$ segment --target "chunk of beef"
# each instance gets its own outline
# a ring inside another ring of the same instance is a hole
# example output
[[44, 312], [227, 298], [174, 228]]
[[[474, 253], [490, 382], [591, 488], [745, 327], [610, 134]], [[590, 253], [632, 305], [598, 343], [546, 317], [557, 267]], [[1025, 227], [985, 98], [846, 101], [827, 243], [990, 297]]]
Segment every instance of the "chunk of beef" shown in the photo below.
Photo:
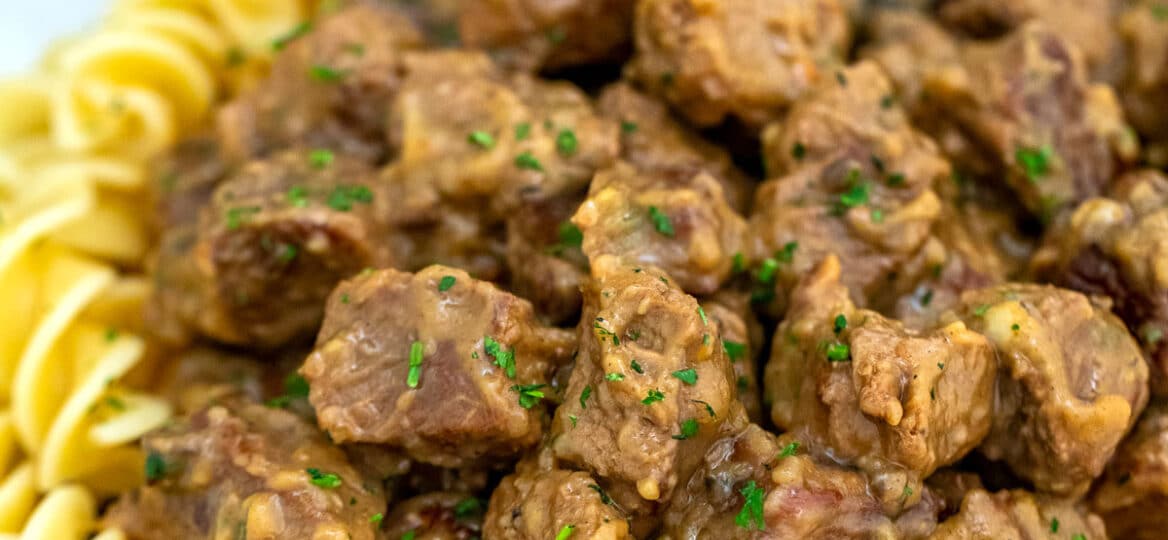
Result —
[[305, 23], [274, 44], [280, 49], [268, 78], [253, 91], [243, 95], [220, 109], [217, 119], [218, 134], [225, 154], [234, 161], [243, 161], [289, 146], [323, 147], [372, 161], [386, 157], [385, 126], [387, 109], [400, 83], [402, 51], [422, 45], [423, 38], [407, 17], [386, 6], [371, 2], [355, 2], [350, 6], [322, 19], [315, 26]]
[[1061, 216], [1047, 232], [1044, 244], [1032, 262], [1035, 274], [1056, 284], [1094, 295], [1106, 295], [1112, 299], [1116, 311], [1140, 340], [1151, 359], [1153, 391], [1159, 395], [1168, 395], [1168, 342], [1164, 338], [1168, 330], [1168, 178], [1152, 169], [1130, 174], [1121, 179], [1109, 198], [1096, 198], [1086, 201], [1074, 210]]
[[540, 0], [463, 0], [460, 5], [459, 30], [464, 43], [472, 47], [488, 49], [501, 65], [522, 70], [551, 69], [583, 64], [600, 63], [621, 59], [629, 48], [632, 30], [633, 0], [569, 0], [565, 2], [548, 2]]
[[553, 455], [569, 467], [590, 471], [616, 504], [633, 516], [633, 532], [639, 536], [653, 530], [659, 508], [669, 501], [679, 483], [689, 477], [706, 448], [727, 429], [744, 421], [742, 406], [737, 400], [732, 368], [721, 345], [717, 324], [711, 324], [694, 299], [683, 293], [663, 271], [651, 266], [633, 267], [610, 255], [591, 259], [592, 278], [584, 286], [584, 307], [579, 328], [579, 351], [562, 403], [556, 411], [551, 431]]
[[205, 347], [198, 347], [183, 352], [174, 360], [165, 365], [167, 372], [163, 375], [160, 393], [173, 403], [180, 414], [191, 414], [217, 403], [231, 401], [259, 403], [264, 399], [264, 372], [262, 364], [252, 358]]
[[183, 343], [196, 333], [228, 344], [275, 347], [312, 334], [322, 318], [322, 302], [338, 281], [366, 267], [390, 264], [393, 259], [385, 242], [387, 231], [384, 217], [390, 204], [366, 166], [349, 158], [327, 154], [327, 160], [304, 151], [290, 150], [244, 166], [218, 186], [201, 215], [197, 231], [183, 226], [168, 232], [158, 255], [156, 277], [157, 287], [150, 314], [162, 338]]
[[834, 466], [816, 462], [805, 451], [807, 447], [790, 437], [777, 438], [752, 423], [740, 433], [717, 440], [705, 454], [700, 466], [681, 488], [665, 512], [664, 535], [671, 538], [772, 539], [850, 539], [915, 537], [902, 534], [897, 525], [882, 512], [880, 502], [869, 493], [867, 483], [862, 475]]
[[769, 268], [758, 276], [761, 283], [775, 283], [780, 310], [796, 281], [827, 255], [836, 254], [850, 270], [843, 278], [859, 306], [871, 305], [877, 295], [894, 296], [887, 285], [893, 278], [909, 276], [904, 267], [917, 255], [940, 214], [941, 202], [931, 186], [949, 175], [949, 167], [932, 141], [912, 128], [900, 106], [886, 101], [892, 90], [890, 82], [872, 62], [863, 62], [847, 70], [793, 107], [785, 123], [770, 124], [763, 134], [764, 154], [770, 174], [782, 176], [765, 182], [757, 192], [751, 222], [753, 258]]
[[[1103, 193], [1115, 174], [1136, 156], [1139, 146], [1127, 127], [1113, 93], [1108, 86], [1088, 83], [1082, 59], [1073, 47], [1040, 22], [1030, 22], [998, 41], [987, 43], [970, 43], [963, 47], [961, 65], [928, 73], [923, 90], [928, 93], [927, 109], [920, 114], [946, 119], [981, 155], [953, 155], [961, 168], [987, 169], [975, 161], [984, 160], [993, 171], [1007, 170], [1006, 181], [1029, 210], [1048, 220], [1061, 207]], [[952, 136], [938, 132], [938, 139]]]
[[507, 220], [507, 261], [511, 279], [511, 290], [516, 294], [531, 301], [540, 315], [554, 323], [573, 321], [579, 314], [582, 301], [580, 287], [587, 277], [588, 263], [581, 249], [582, 233], [570, 220], [585, 197], [582, 193], [529, 203], [522, 211], [513, 213]]
[[725, 354], [733, 369], [738, 398], [743, 405], [751, 421], [760, 422], [762, 417], [760, 391], [756, 358], [763, 345], [763, 330], [751, 308], [748, 294], [725, 289], [714, 296], [702, 300], [701, 305], [709, 320], [717, 325]]
[[624, 516], [592, 476], [587, 472], [521, 467], [517, 472], [504, 478], [492, 494], [484, 522], [485, 537], [501, 540], [541, 540], [558, 538], [565, 529], [571, 531], [569, 538], [616, 540], [630, 539], [629, 526]]
[[916, 503], [921, 494], [921, 481], [939, 467], [952, 463], [976, 447], [991, 429], [995, 364], [989, 341], [958, 322], [919, 332], [873, 312], [856, 308], [849, 299], [846, 287], [840, 283], [840, 265], [836, 257], [828, 257], [795, 288], [786, 320], [777, 328], [765, 377], [766, 390], [775, 424], [834, 460], [856, 466], [870, 477], [876, 495], [889, 513]]
[[1122, 47], [1115, 28], [1115, 20], [1121, 4], [1120, 0], [940, 0], [937, 7], [938, 18], [948, 26], [971, 36], [981, 38], [995, 38], [1014, 30], [1030, 20], [1042, 21], [1059, 37], [1074, 45], [1082, 55], [1086, 67], [1093, 79], [1109, 82], [1115, 78], [1121, 62]]
[[959, 58], [958, 42], [926, 13], [918, 10], [900, 9], [875, 9], [865, 22], [865, 29], [870, 39], [860, 51], [860, 57], [877, 62], [885, 71], [895, 86], [895, 100], [912, 113], [917, 110], [917, 105], [922, 96], [922, 87], [926, 74], [958, 62]]
[[106, 525], [121, 529], [132, 540], [187, 538], [349, 538], [367, 540], [378, 538], [371, 517], [385, 510], [385, 497], [375, 482], [366, 482], [346, 460], [343, 452], [325, 439], [315, 427], [289, 412], [253, 404], [216, 404], [144, 438], [143, 446], [147, 454], [147, 485], [121, 497], [105, 517]]
[[847, 13], [837, 0], [729, 0], [721, 2], [694, 0], [648, 0], [637, 3], [635, 18], [635, 55], [626, 68], [626, 73], [654, 95], [660, 96], [696, 126], [711, 126], [732, 118], [756, 129], [768, 121], [777, 119], [794, 100], [808, 92], [821, 80], [829, 78], [833, 70], [844, 61], [851, 39]]
[[1101, 515], [1112, 537], [1135, 540], [1150, 540], [1163, 537], [1168, 518], [1163, 510], [1168, 504], [1168, 409], [1163, 402], [1149, 406], [1133, 432], [1120, 446], [1102, 478], [1098, 481], [1090, 499], [1092, 509]]
[[1021, 490], [1003, 491], [991, 493], [981, 489], [974, 489], [965, 496], [959, 512], [939, 525], [935, 533], [930, 536], [930, 540], [995, 540], [1007, 538], [1082, 538], [1106, 540], [1108, 536], [1099, 517], [1082, 510], [1071, 502], [1034, 494]]
[[679, 169], [699, 169], [714, 176], [722, 186], [724, 196], [732, 208], [741, 213], [748, 209], [754, 187], [753, 182], [734, 165], [725, 149], [709, 142], [674, 119], [666, 105], [622, 82], [605, 87], [598, 99], [597, 106], [600, 115], [621, 122], [621, 158], [642, 170]]
[[539, 441], [545, 411], [541, 401], [554, 366], [571, 352], [572, 338], [567, 332], [538, 326], [530, 304], [453, 268], [434, 266], [413, 274], [390, 270], [377, 271], [343, 282], [329, 298], [317, 345], [301, 370], [311, 387], [310, 400], [316, 410], [319, 423], [337, 443], [375, 443], [404, 451], [414, 460], [446, 467], [456, 467], [515, 455]]
[[196, 223], [201, 209], [210, 199], [216, 186], [224, 179], [228, 172], [227, 165], [220, 156], [218, 142], [210, 137], [195, 137], [179, 143], [155, 168], [158, 175], [156, 183], [151, 183], [149, 193], [155, 211], [151, 223], [155, 230], [159, 230]]
[[734, 255], [742, 252], [746, 230], [746, 221], [727, 205], [719, 183], [709, 174], [684, 170], [638, 171], [628, 164], [620, 163], [615, 167], [599, 172], [593, 180], [588, 197], [572, 219], [583, 233], [583, 252], [592, 260], [602, 255], [616, 255], [631, 264], [656, 265], [670, 275], [683, 290], [695, 294], [714, 293], [732, 274]]
[[1127, 4], [1120, 18], [1118, 28], [1127, 49], [1127, 66], [1124, 76], [1117, 86], [1123, 106], [1133, 127], [1151, 143], [1147, 157], [1149, 161], [1160, 167], [1168, 166], [1168, 32], [1164, 31], [1165, 21], [1162, 4], [1155, 2], [1140, 2]]
[[451, 492], [433, 492], [408, 499], [395, 504], [392, 511], [382, 521], [385, 539], [414, 538], [429, 540], [467, 540], [482, 536], [482, 512], [481, 501], [465, 493]]
[[1146, 404], [1148, 396], [1148, 370], [1137, 343], [1114, 315], [1082, 294], [1049, 286], [1010, 284], [964, 293], [959, 316], [973, 329], [985, 335], [996, 348], [999, 361], [992, 429], [980, 450], [991, 459], [1006, 462], [1015, 474], [1029, 481], [1040, 490], [1058, 494], [1082, 494], [1103, 468]]

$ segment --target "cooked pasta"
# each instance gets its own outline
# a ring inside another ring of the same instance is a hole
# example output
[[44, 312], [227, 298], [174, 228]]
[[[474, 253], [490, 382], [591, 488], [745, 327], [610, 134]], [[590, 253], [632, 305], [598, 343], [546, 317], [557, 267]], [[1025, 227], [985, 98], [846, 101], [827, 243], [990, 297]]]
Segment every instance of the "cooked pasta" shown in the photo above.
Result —
[[164, 400], [134, 390], [122, 380], [132, 370], [142, 368], [146, 344], [136, 333], [148, 285], [131, 273], [140, 267], [149, 242], [138, 206], [148, 178], [151, 160], [184, 136], [204, 126], [216, 102], [256, 80], [266, 69], [272, 39], [301, 23], [308, 11], [299, 2], [231, 0], [120, 0], [96, 31], [60, 42], [48, 53], [37, 72], [0, 83], [0, 221], [0, 294], [11, 314], [0, 328], [0, 538], [47, 539], [85, 538], [97, 531], [99, 540], [124, 539], [118, 530], [95, 531], [98, 500], [142, 482], [144, 457], [135, 440], [167, 420], [171, 410]]

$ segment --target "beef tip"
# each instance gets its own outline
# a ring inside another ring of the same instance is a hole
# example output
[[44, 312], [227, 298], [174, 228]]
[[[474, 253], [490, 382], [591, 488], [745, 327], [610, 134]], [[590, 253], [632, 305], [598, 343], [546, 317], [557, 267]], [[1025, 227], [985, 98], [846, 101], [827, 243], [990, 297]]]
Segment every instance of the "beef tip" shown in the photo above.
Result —
[[225, 404], [212, 406], [144, 438], [147, 485], [121, 497], [104, 518], [107, 526], [119, 528], [132, 540], [187, 538], [351, 538], [355, 540], [372, 540], [379, 537], [371, 518], [385, 510], [385, 498], [376, 483], [366, 482], [346, 460], [344, 454], [311, 425], [290, 412], [258, 405]]
[[542, 540], [559, 538], [563, 531], [568, 530], [571, 538], [615, 540], [630, 539], [629, 526], [623, 514], [591, 475], [586, 472], [550, 469], [546, 470], [521, 466], [516, 472], [504, 478], [492, 494], [484, 522], [484, 537], [500, 540]]
[[579, 314], [582, 302], [580, 286], [587, 277], [588, 263], [581, 249], [583, 233], [569, 220], [585, 197], [582, 193], [529, 203], [522, 211], [513, 213], [507, 220], [507, 262], [511, 280], [511, 290], [519, 296], [531, 301], [539, 314], [552, 323], [572, 322]]
[[1132, 434], [1120, 446], [1102, 478], [1098, 481], [1090, 499], [1092, 509], [1102, 516], [1112, 537], [1134, 540], [1150, 540], [1162, 538], [1168, 522], [1168, 517], [1163, 510], [1168, 504], [1168, 422], [1168, 407], [1163, 403], [1149, 405]]
[[201, 136], [180, 142], [155, 168], [158, 174], [157, 182], [149, 184], [148, 192], [155, 209], [151, 225], [157, 230], [197, 223], [200, 210], [210, 199], [215, 188], [228, 173], [227, 163], [219, 156], [219, 145], [213, 137]]
[[817, 462], [807, 453], [805, 444], [788, 436], [778, 439], [753, 423], [740, 433], [720, 439], [712, 445], [703, 457], [700, 466], [682, 486], [665, 512], [664, 535], [671, 538], [772, 539], [837, 539], [906, 538], [882, 511], [880, 503], [868, 491], [867, 483], [863, 476], [836, 466]]
[[216, 124], [225, 155], [233, 161], [241, 161], [289, 146], [323, 147], [371, 161], [383, 159], [387, 154], [384, 130], [387, 108], [400, 83], [402, 51], [422, 45], [423, 37], [406, 16], [374, 2], [355, 2], [350, 6], [322, 19], [314, 26], [308, 24], [298, 27], [275, 43], [282, 52], [277, 55], [269, 77], [255, 89], [221, 108]]
[[260, 403], [264, 398], [264, 371], [261, 363], [252, 358], [206, 347], [198, 347], [183, 352], [174, 360], [165, 365], [167, 372], [162, 376], [161, 393], [174, 405], [180, 414], [192, 414], [213, 404], [230, 401]]
[[926, 13], [917, 10], [899, 9], [875, 9], [867, 19], [865, 29], [870, 39], [860, 51], [860, 57], [877, 62], [885, 71], [895, 86], [895, 95], [890, 97], [907, 109], [910, 113], [915, 111], [921, 98], [923, 81], [927, 73], [947, 66], [959, 60], [958, 42]]
[[1127, 117], [1135, 129], [1149, 141], [1148, 160], [1161, 168], [1168, 165], [1168, 91], [1168, 32], [1164, 31], [1164, 17], [1159, 3], [1132, 3], [1123, 10], [1118, 27], [1127, 49], [1127, 67], [1123, 77], [1117, 86]]
[[683, 290], [695, 294], [712, 294], [731, 276], [735, 254], [741, 254], [745, 240], [746, 221], [726, 204], [719, 182], [707, 173], [682, 170], [639, 172], [630, 165], [623, 163], [598, 173], [592, 183], [588, 197], [572, 219], [583, 233], [583, 251], [591, 260], [603, 255], [617, 255], [631, 264], [656, 265], [670, 275]]
[[1168, 178], [1156, 171], [1147, 170], [1127, 175], [1119, 181], [1110, 197], [1089, 199], [1072, 212], [1062, 215], [1048, 231], [1043, 246], [1033, 259], [1035, 274], [1056, 284], [1089, 294], [1109, 296], [1113, 300], [1115, 309], [1140, 341], [1151, 359], [1153, 391], [1158, 395], [1168, 395], [1168, 342], [1163, 338], [1168, 331], [1168, 197]]
[[433, 492], [408, 499], [395, 504], [392, 511], [382, 521], [385, 539], [414, 538], [429, 540], [468, 540], [482, 536], [482, 503], [474, 497], [465, 493], [451, 492]]
[[530, 304], [454, 268], [433, 266], [414, 274], [391, 270], [376, 271], [341, 283], [330, 297], [316, 347], [301, 370], [311, 387], [310, 399], [322, 428], [338, 443], [373, 443], [404, 451], [416, 461], [447, 467], [470, 465], [485, 459], [508, 458], [535, 444], [540, 439], [547, 382], [555, 365], [570, 353], [573, 339], [568, 332], [539, 326]]
[[389, 264], [393, 259], [385, 245], [386, 227], [383, 217], [390, 203], [367, 168], [359, 162], [334, 154], [291, 150], [244, 166], [217, 187], [202, 213], [197, 232], [184, 227], [168, 233], [158, 256], [159, 288], [155, 296], [152, 317], [160, 320], [160, 335], [169, 340], [187, 341], [191, 334], [200, 334], [225, 343], [273, 348], [312, 334], [321, 320], [323, 301], [338, 281], [367, 267]]
[[991, 493], [981, 489], [975, 489], [966, 494], [958, 513], [940, 524], [929, 540], [995, 540], [1009, 538], [1082, 538], [1106, 540], [1108, 536], [1099, 517], [1082, 510], [1072, 502], [1035, 494], [1022, 490], [1003, 491]]
[[1057, 494], [1080, 495], [1100, 473], [1148, 400], [1148, 370], [1138, 345], [1120, 321], [1103, 306], [1098, 305], [1082, 294], [1049, 286], [1010, 284], [964, 293], [959, 315], [971, 328], [985, 335], [996, 348], [999, 362], [992, 430], [980, 449], [989, 459], [1006, 462], [1016, 475], [1031, 482], [1037, 489]]
[[630, 84], [621, 82], [610, 85], [601, 92], [597, 105], [599, 114], [620, 122], [622, 147], [621, 158], [642, 170], [679, 169], [689, 168], [702, 170], [714, 176], [722, 186], [724, 196], [732, 208], [741, 213], [746, 212], [754, 189], [753, 182], [734, 165], [725, 149], [709, 142], [674, 119], [665, 104], [633, 88]]
[[490, 49], [494, 59], [504, 66], [522, 70], [552, 69], [584, 64], [603, 63], [621, 59], [630, 47], [634, 1], [630, 0], [573, 0], [551, 3], [540, 0], [465, 0], [460, 3], [459, 31], [463, 41], [467, 46]]
[[1088, 71], [1095, 80], [1110, 81], [1117, 75], [1117, 66], [1121, 65], [1121, 44], [1115, 29], [1115, 19], [1121, 2], [1117, 0], [941, 0], [936, 8], [939, 19], [946, 25], [967, 35], [979, 38], [999, 37], [1031, 20], [1041, 21], [1062, 39], [1072, 44], [1080, 51]]
[[[945, 118], [995, 171], [1006, 170], [1005, 180], [1029, 210], [1046, 220], [1054, 216], [1059, 208], [1102, 193], [1117, 173], [1138, 154], [1138, 144], [1127, 127], [1115, 97], [1108, 86], [1088, 83], [1081, 57], [1070, 44], [1038, 22], [1029, 22], [1004, 38], [990, 43], [970, 43], [962, 48], [960, 65], [928, 73], [924, 86], [929, 98], [922, 114]], [[969, 156], [952, 155], [962, 168], [985, 169], [984, 165], [968, 162]], [[938, 139], [951, 136], [937, 133]]]
[[626, 67], [626, 74], [654, 95], [661, 97], [696, 126], [712, 126], [731, 118], [756, 129], [771, 120], [777, 119], [794, 100], [808, 92], [818, 81], [831, 78], [832, 71], [842, 64], [851, 42], [848, 14], [837, 0], [730, 0], [716, 3], [693, 0], [648, 0], [637, 3], [635, 18], [635, 56]]
[[744, 413], [736, 395], [733, 372], [720, 341], [718, 330], [693, 298], [683, 293], [669, 276], [656, 267], [629, 265], [612, 256], [600, 256], [591, 260], [591, 279], [584, 284], [584, 306], [579, 327], [579, 352], [561, 405], [557, 408], [551, 431], [551, 451], [565, 466], [591, 472], [616, 504], [631, 515], [634, 535], [641, 536], [654, 529], [659, 509], [669, 501], [679, 483], [687, 479], [707, 447], [727, 429], [744, 422]]
[[856, 308], [848, 298], [848, 291], [840, 281], [840, 263], [830, 256], [795, 288], [786, 320], [776, 329], [771, 356], [765, 371], [766, 396], [773, 403], [770, 413], [775, 424], [835, 461], [854, 465], [870, 477], [875, 494], [890, 513], [914, 505], [922, 494], [921, 481], [937, 468], [955, 462], [977, 446], [991, 429], [995, 362], [989, 341], [958, 322], [917, 332], [874, 312]]
[[738, 398], [743, 405], [750, 421], [760, 422], [762, 417], [760, 391], [756, 359], [757, 353], [763, 347], [763, 329], [750, 307], [749, 295], [728, 289], [724, 289], [714, 296], [702, 300], [701, 305], [709, 320], [717, 325], [725, 354], [733, 369]]
[[928, 238], [932, 226], [940, 216], [941, 202], [931, 186], [950, 175], [950, 168], [931, 140], [913, 129], [901, 107], [887, 100], [892, 90], [891, 84], [874, 63], [863, 62], [847, 70], [793, 107], [786, 122], [768, 125], [763, 135], [763, 149], [768, 171], [776, 178], [763, 183], [756, 195], [751, 224], [753, 258], [763, 266], [756, 276], [763, 285], [775, 284], [779, 311], [785, 303], [786, 292], [823, 257], [835, 253], [850, 271], [843, 277], [855, 300], [862, 306], [868, 306], [874, 295], [891, 293], [888, 282], [909, 276], [904, 267], [915, 257]]

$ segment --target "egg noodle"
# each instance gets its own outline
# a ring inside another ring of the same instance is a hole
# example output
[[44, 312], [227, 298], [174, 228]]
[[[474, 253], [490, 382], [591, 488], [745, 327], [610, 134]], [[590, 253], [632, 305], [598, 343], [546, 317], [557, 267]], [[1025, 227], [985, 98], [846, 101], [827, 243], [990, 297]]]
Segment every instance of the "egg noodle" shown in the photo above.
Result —
[[147, 344], [139, 335], [141, 309], [150, 286], [138, 273], [150, 242], [141, 201], [151, 160], [206, 122], [216, 103], [251, 84], [266, 72], [272, 41], [307, 18], [308, 4], [278, 0], [124, 0], [91, 32], [63, 40], [51, 49], [36, 72], [0, 83], [0, 229], [0, 291], [5, 313], [0, 329], [0, 539], [82, 539], [98, 532], [97, 540], [124, 539], [118, 530], [97, 531], [97, 501], [142, 482], [144, 458], [135, 439], [166, 422], [171, 412], [166, 401], [135, 389], [131, 381], [145, 377]]

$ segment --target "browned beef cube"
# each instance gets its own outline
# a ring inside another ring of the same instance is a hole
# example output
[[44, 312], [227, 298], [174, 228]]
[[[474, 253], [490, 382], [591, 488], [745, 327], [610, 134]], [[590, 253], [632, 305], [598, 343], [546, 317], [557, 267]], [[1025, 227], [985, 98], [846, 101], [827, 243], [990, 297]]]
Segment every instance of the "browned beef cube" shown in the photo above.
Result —
[[524, 70], [533, 70], [605, 62], [619, 59], [630, 47], [634, 0], [572, 0], [557, 2], [541, 0], [463, 0], [460, 5], [459, 30], [464, 43], [472, 47], [488, 49], [501, 65]]
[[591, 475], [582, 471], [546, 470], [521, 465], [515, 473], [504, 478], [492, 495], [484, 524], [485, 537], [501, 540], [532, 540], [555, 539], [564, 529], [571, 530], [569, 538], [586, 538], [612, 540], [624, 540], [632, 538], [626, 518]]
[[518, 295], [531, 301], [540, 315], [552, 322], [557, 323], [574, 320], [579, 314], [582, 300], [580, 286], [587, 277], [588, 263], [581, 249], [582, 233], [570, 220], [584, 198], [583, 193], [540, 201], [533, 201], [507, 219], [507, 261], [511, 279], [511, 288]]
[[1102, 478], [1096, 484], [1090, 500], [1092, 510], [1099, 513], [1105, 521], [1111, 537], [1136, 540], [1152, 540], [1162, 537], [1168, 522], [1168, 514], [1162, 512], [1168, 502], [1168, 410], [1164, 403], [1156, 403], [1147, 409], [1132, 433], [1120, 446]]
[[547, 384], [554, 366], [571, 353], [572, 340], [569, 333], [537, 324], [530, 304], [451, 267], [433, 266], [414, 274], [391, 270], [371, 272], [341, 283], [330, 297], [316, 347], [301, 370], [311, 386], [310, 398], [320, 424], [337, 443], [374, 443], [403, 450], [415, 460], [447, 467], [456, 467], [484, 460], [511, 457], [534, 445], [540, 439], [544, 413], [543, 399], [553, 392]]
[[944, 521], [929, 538], [937, 540], [987, 540], [1003, 538], [1045, 538], [1052, 537], [1106, 539], [1108, 535], [1100, 518], [1078, 507], [1073, 501], [1063, 500], [1046, 495], [1037, 495], [1020, 489], [990, 493], [982, 489], [975, 489], [966, 494], [957, 514]]
[[333, 445], [313, 426], [290, 412], [254, 404], [213, 405], [175, 424], [145, 437], [147, 485], [121, 497], [104, 518], [108, 525], [121, 529], [133, 540], [185, 538], [351, 538], [355, 540], [379, 539], [372, 517], [385, 511], [385, 498], [377, 481], [367, 481], [346, 461], [344, 453]]
[[762, 417], [760, 383], [758, 376], [756, 357], [763, 344], [763, 329], [751, 309], [748, 293], [725, 289], [714, 296], [703, 300], [701, 305], [709, 320], [717, 325], [725, 354], [733, 369], [738, 397], [751, 421], [760, 421]]
[[401, 501], [395, 504], [392, 511], [381, 522], [384, 526], [384, 539], [397, 539], [407, 537], [429, 540], [463, 540], [480, 537], [482, 533], [482, 503], [477, 499], [465, 493], [451, 492], [432, 492]]

